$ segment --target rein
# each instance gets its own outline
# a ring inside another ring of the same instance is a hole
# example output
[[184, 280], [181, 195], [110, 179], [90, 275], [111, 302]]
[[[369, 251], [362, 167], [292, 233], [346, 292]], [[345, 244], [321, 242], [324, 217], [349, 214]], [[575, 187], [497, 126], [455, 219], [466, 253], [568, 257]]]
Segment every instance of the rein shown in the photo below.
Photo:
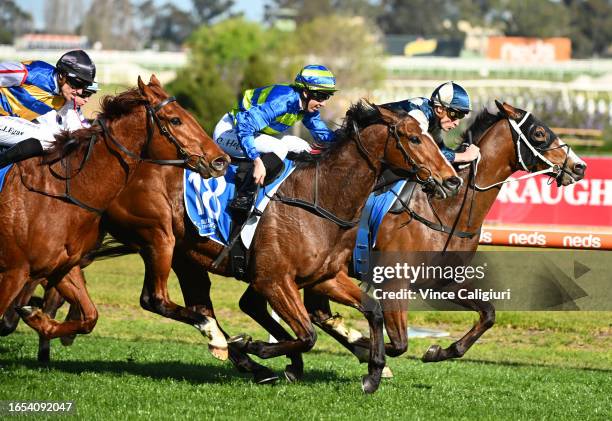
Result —
[[[471, 220], [474, 198], [476, 192], [484, 192], [507, 183], [514, 182], [534, 177], [538, 175], [552, 172], [555, 176], [550, 179], [559, 180], [563, 173], [569, 173], [566, 168], [569, 156], [570, 146], [566, 144], [553, 148], [543, 150], [534, 147], [527, 139], [521, 128], [525, 123], [531, 114], [528, 111], [518, 124], [513, 120], [508, 118], [509, 123], [513, 131], [512, 135], [515, 146], [518, 161], [522, 169], [530, 173], [520, 177], [506, 180], [483, 187], [478, 186], [476, 183], [477, 169], [480, 162], [480, 158], [469, 163], [470, 169], [470, 173], [468, 177], [468, 182], [462, 202], [452, 227], [450, 228], [442, 224], [430, 201], [428, 200], [429, 206], [436, 217], [439, 223], [435, 223], [419, 215], [398, 197], [406, 213], [412, 218], [401, 226], [405, 226], [414, 219], [422, 223], [433, 230], [449, 234], [442, 252], [445, 252], [453, 235], [460, 238], [473, 238], [476, 234], [480, 233], [481, 228], [476, 232], [471, 232], [457, 231], [456, 228], [467, 199], [468, 190], [472, 189], [473, 193], [470, 202], [470, 206], [467, 227], [471, 225]], [[535, 159], [539, 159], [550, 167], [536, 172], [530, 172], [521, 154], [520, 150], [521, 142], [525, 144], [533, 154]], [[566, 156], [562, 166], [554, 164], [540, 153], [552, 150], [567, 147]], [[469, 141], [462, 144], [468, 146], [472, 143], [472, 132], [468, 131]]]
[[[271, 199], [292, 206], [300, 207], [323, 218], [331, 221], [343, 229], [349, 229], [358, 225], [360, 221], [360, 217], [352, 221], [348, 221], [338, 217], [330, 211], [318, 205], [318, 198], [319, 160], [315, 165], [314, 201], [310, 202], [296, 198], [292, 198], [276, 193]], [[417, 181], [425, 186], [435, 181], [429, 168], [419, 166], [409, 154], [402, 143], [397, 130], [397, 124], [387, 125], [388, 129], [388, 134], [385, 145], [385, 151], [390, 137], [394, 137], [396, 141], [396, 145], [403, 155], [405, 161], [409, 163], [414, 169], [410, 172], [415, 174]], [[358, 150], [365, 160], [372, 171], [376, 172], [376, 165], [374, 160], [363, 144], [357, 123], [353, 120], [352, 122], [355, 135], [351, 137], [354, 140]], [[426, 170], [429, 174], [427, 178], [423, 179], [417, 173], [422, 170]]]
[[[135, 159], [138, 163], [143, 162], [148, 162], [163, 165], [174, 165], [178, 166], [185, 165], [190, 168], [197, 169], [195, 165], [191, 166], [191, 160], [194, 156], [201, 159], [198, 155], [188, 155], [176, 138], [168, 131], [167, 127], [162, 124], [157, 114], [161, 108], [170, 103], [176, 101], [176, 97], [168, 97], [153, 107], [150, 103], [144, 104], [147, 112], [147, 137], [142, 148], [143, 152], [151, 141], [153, 136], [153, 130], [152, 123], [156, 124], [161, 134], [177, 147], [180, 156], [185, 156], [185, 159], [173, 160], [159, 160], [142, 158], [142, 153], [138, 155], [130, 151], [113, 137], [107, 125], [103, 119], [96, 119], [92, 125], [98, 124], [101, 128], [105, 139], [110, 139], [114, 145], [131, 158]], [[105, 210], [88, 205], [72, 196], [71, 191], [71, 180], [74, 176], [79, 174], [90, 157], [94, 146], [98, 139], [98, 135], [93, 133], [88, 142], [87, 150], [77, 170], [74, 175], [70, 175], [71, 170], [70, 157], [65, 155], [61, 160], [61, 164], [66, 170], [66, 176], [59, 175], [54, 170], [50, 169], [53, 175], [61, 179], [65, 180], [65, 190], [63, 194], [54, 194], [37, 189], [29, 185], [25, 182], [23, 173], [20, 166], [20, 176], [22, 183], [29, 191], [41, 194], [45, 196], [67, 201], [86, 210], [101, 216]]]

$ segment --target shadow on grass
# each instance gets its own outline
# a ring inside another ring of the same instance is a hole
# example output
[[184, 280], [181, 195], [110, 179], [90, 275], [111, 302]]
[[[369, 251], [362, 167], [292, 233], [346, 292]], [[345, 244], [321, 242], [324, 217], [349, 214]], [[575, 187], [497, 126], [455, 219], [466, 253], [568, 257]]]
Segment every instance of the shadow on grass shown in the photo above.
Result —
[[[555, 369], [587, 371], [602, 373], [612, 373], [612, 369], [601, 368], [562, 366], [553, 364], [543, 364], [519, 362], [507, 361], [495, 361], [465, 358], [461, 358], [459, 359], [452, 359], [435, 363], [422, 363], [425, 364], [432, 364], [453, 363], [457, 364], [462, 363], [467, 363], [480, 364], [492, 366], [522, 367]], [[416, 361], [421, 361], [421, 358], [412, 356], [407, 356], [402, 358], [404, 358]], [[392, 359], [387, 359], [387, 362], [394, 360]]]
[[[42, 369], [55, 370], [66, 373], [81, 375], [91, 373], [119, 375], [133, 375], [153, 379], [165, 379], [188, 382], [192, 384], [204, 384], [208, 383], [223, 384], [234, 382], [238, 379], [250, 381], [252, 377], [247, 373], [240, 373], [228, 364], [224, 365], [190, 364], [179, 361], [147, 362], [113, 361], [92, 360], [88, 361], [53, 361], [48, 364], [43, 364], [32, 358], [9, 359], [0, 358], [0, 367], [21, 367], [38, 371]], [[300, 383], [338, 382], [343, 384], [357, 381], [356, 379], [340, 376], [333, 371], [314, 369], [308, 369]], [[284, 378], [283, 373], [277, 373], [280, 379]]]

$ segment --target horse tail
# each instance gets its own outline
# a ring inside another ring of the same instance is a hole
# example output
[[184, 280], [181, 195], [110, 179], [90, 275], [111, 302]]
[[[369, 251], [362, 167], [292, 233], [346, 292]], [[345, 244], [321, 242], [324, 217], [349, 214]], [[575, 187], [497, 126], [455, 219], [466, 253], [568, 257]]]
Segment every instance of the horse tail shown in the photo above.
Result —
[[101, 260], [133, 254], [138, 252], [137, 248], [122, 243], [110, 236], [107, 236], [99, 247], [84, 255], [79, 264], [83, 268], [87, 266], [96, 260]]

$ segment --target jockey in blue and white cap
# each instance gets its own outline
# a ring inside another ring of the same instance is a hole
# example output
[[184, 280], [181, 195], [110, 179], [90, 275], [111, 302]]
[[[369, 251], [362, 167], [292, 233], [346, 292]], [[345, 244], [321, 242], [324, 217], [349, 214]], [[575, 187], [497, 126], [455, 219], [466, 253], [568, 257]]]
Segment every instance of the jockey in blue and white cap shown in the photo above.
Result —
[[94, 83], [96, 68], [89, 56], [83, 50], [73, 50], [62, 55], [55, 66], [42, 61], [17, 62], [9, 61], [0, 63], [0, 146], [14, 146], [0, 157], [0, 167], [18, 161], [41, 154], [43, 150], [51, 147], [55, 139], [55, 125], [47, 126], [43, 115], [72, 106], [85, 88]]
[[430, 98], [418, 97], [385, 105], [392, 109], [399, 109], [407, 112], [418, 121], [422, 131], [430, 133], [449, 162], [469, 162], [479, 157], [479, 150], [477, 146], [471, 145], [463, 152], [456, 152], [446, 146], [442, 138], [442, 131], [446, 132], [457, 127], [460, 120], [466, 116], [471, 110], [470, 98], [466, 90], [461, 86], [453, 81], [449, 81], [437, 87], [433, 92]]
[[[254, 161], [253, 180], [255, 184], [263, 184], [267, 171], [277, 172], [288, 152], [311, 151], [309, 144], [300, 137], [282, 134], [299, 121], [309, 130], [315, 140], [321, 142], [333, 142], [334, 134], [321, 119], [319, 110], [326, 105], [326, 101], [337, 91], [335, 75], [323, 65], [308, 65], [300, 70], [292, 84], [280, 84], [247, 90], [236, 107], [219, 121], [214, 130], [213, 138], [229, 155], [239, 158], [246, 158]], [[246, 203], [234, 203], [237, 208], [244, 208], [250, 205]]]

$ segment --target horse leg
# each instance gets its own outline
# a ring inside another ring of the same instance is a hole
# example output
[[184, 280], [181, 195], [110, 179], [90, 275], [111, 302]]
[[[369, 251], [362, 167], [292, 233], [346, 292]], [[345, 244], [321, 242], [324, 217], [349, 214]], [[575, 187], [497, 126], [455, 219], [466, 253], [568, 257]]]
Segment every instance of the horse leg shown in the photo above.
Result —
[[298, 288], [292, 278], [287, 276], [275, 282], [268, 279], [257, 279], [253, 284], [254, 289], [265, 297], [275, 311], [290, 327], [298, 339], [281, 340], [277, 343], [270, 343], [262, 341], [254, 341], [249, 338], [243, 338], [238, 344], [247, 352], [264, 359], [285, 355], [296, 354], [309, 351], [314, 345], [316, 341], [316, 333], [301, 299]]
[[49, 281], [48, 288], [54, 285], [62, 296], [73, 306], [78, 307], [82, 316], [79, 320], [72, 320], [61, 322], [52, 319], [40, 309], [35, 307], [29, 306], [21, 307], [18, 311], [24, 322], [34, 329], [41, 335], [47, 339], [51, 339], [78, 333], [86, 334], [91, 332], [95, 326], [98, 316], [97, 311], [87, 291], [86, 285], [83, 282], [83, 278], [79, 275], [80, 267], [77, 266], [72, 269], [68, 275], [64, 277], [55, 284], [51, 278]]
[[217, 324], [216, 320], [198, 313], [194, 311], [178, 305], [170, 300], [167, 287], [167, 282], [172, 263], [174, 242], [163, 246], [147, 247], [140, 251], [145, 264], [145, 278], [139, 304], [145, 309], [168, 318], [192, 325], [205, 336], [209, 339], [208, 347], [213, 356], [221, 360], [226, 360], [228, 356], [228, 348], [226, 339]]
[[[309, 288], [304, 290], [304, 300], [312, 320], [319, 327], [338, 341], [342, 345], [357, 357], [360, 362], [367, 362], [369, 358], [369, 338], [363, 336], [359, 331], [346, 327], [340, 314], [333, 315], [329, 306], [328, 297], [315, 295]], [[394, 309], [383, 309], [384, 324], [391, 342], [385, 344], [385, 352], [387, 356], [396, 357], [404, 354], [407, 350], [407, 338], [406, 311]], [[342, 290], [347, 284], [352, 289], [354, 284], [345, 272], [341, 272], [335, 277], [336, 283], [335, 289]], [[394, 376], [389, 367], [385, 366], [383, 377], [389, 378]]]
[[311, 286], [312, 291], [320, 295], [325, 295], [335, 302], [355, 308], [363, 314], [368, 321], [370, 329], [370, 334], [368, 371], [368, 375], [364, 376], [362, 384], [363, 390], [367, 393], [373, 393], [378, 388], [385, 364], [385, 355], [383, 325], [383, 313], [380, 304], [374, 299], [363, 293], [360, 288], [347, 277], [340, 276]]
[[431, 345], [422, 357], [422, 362], [438, 362], [453, 358], [461, 358], [473, 344], [489, 329], [495, 324], [495, 308], [490, 302], [481, 300], [456, 298], [451, 301], [461, 306], [478, 312], [479, 316], [479, 320], [462, 338], [452, 344], [447, 348], [443, 349], [437, 344]]
[[37, 282], [28, 282], [23, 288], [22, 290], [14, 301], [12, 305], [7, 308], [2, 319], [0, 319], [0, 336], [6, 336], [14, 332], [17, 328], [20, 317], [15, 308], [27, 305], [38, 284]]
[[[254, 320], [277, 340], [289, 341], [293, 339], [289, 333], [271, 316], [267, 309], [267, 302], [265, 298], [255, 291], [253, 287], [250, 285], [243, 294], [239, 302], [240, 309]], [[289, 382], [299, 381], [303, 376], [303, 361], [301, 353], [287, 355], [291, 362], [285, 369], [285, 376]]]
[[315, 325], [338, 341], [344, 347], [358, 358], [360, 362], [368, 362], [369, 358], [369, 338], [365, 338], [359, 331], [351, 328], [347, 328], [344, 322], [344, 318], [339, 314], [333, 315], [330, 307], [329, 298], [325, 295], [318, 295], [309, 287], [304, 289], [304, 302], [312, 321]]
[[[43, 298], [42, 311], [52, 319], [54, 319], [58, 310], [65, 301], [64, 299], [55, 288], [51, 287], [45, 290], [45, 293]], [[50, 360], [50, 347], [51, 343], [49, 339], [45, 338], [43, 335], [39, 335], [38, 361], [42, 363], [48, 363]], [[73, 271], [73, 275], [80, 277], [83, 280], [78, 280], [75, 282], [81, 282], [85, 285], [85, 281], [81, 269]], [[67, 317], [66, 320], [80, 320], [80, 313], [75, 317]], [[76, 306], [71, 306], [70, 309], [74, 309], [79, 308]], [[65, 337], [60, 337], [63, 344]], [[73, 334], [70, 338], [75, 338]], [[70, 274], [66, 276], [71, 276]]]
[[[216, 319], [212, 302], [210, 296], [210, 290], [211, 284], [208, 272], [204, 271], [202, 266], [193, 262], [189, 259], [184, 258], [175, 252], [173, 259], [172, 267], [178, 278], [185, 304], [187, 308], [206, 317]], [[255, 382], [259, 384], [273, 383], [278, 380], [278, 376], [268, 368], [259, 364], [253, 360], [236, 345], [228, 342], [229, 358], [238, 371], [252, 373]], [[228, 335], [219, 324], [219, 328], [226, 339], [230, 339]]]
[[27, 267], [24, 266], [8, 270], [0, 274], [0, 317], [3, 317], [5, 313], [21, 292], [29, 279]]

